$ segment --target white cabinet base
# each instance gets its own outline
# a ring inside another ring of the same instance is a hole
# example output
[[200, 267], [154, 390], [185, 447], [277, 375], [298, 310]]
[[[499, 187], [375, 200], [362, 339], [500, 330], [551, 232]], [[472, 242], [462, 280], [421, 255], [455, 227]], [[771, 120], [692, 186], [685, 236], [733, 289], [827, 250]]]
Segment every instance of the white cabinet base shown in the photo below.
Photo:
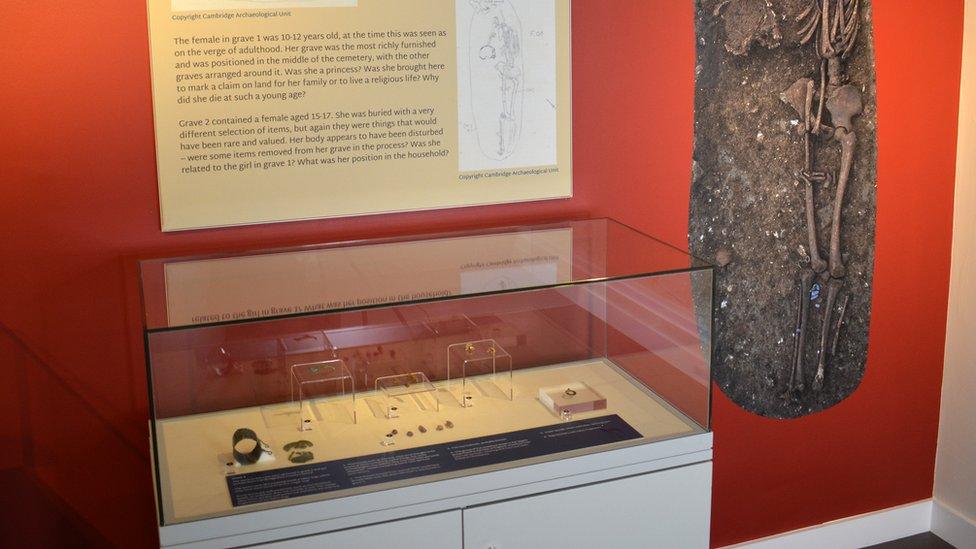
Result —
[[[206, 549], [313, 540], [311, 546], [344, 547], [373, 547], [367, 542], [350, 543], [345, 536], [372, 536], [396, 540], [395, 546], [403, 547], [414, 527], [436, 517], [457, 524], [445, 532], [461, 532], [463, 510], [464, 549], [527, 547], [534, 549], [578, 547], [708, 547], [710, 506], [712, 437], [710, 432], [597, 453], [342, 498], [161, 527], [160, 534], [162, 547]], [[496, 539], [485, 533], [512, 535]], [[425, 547], [441, 548], [427, 539]], [[454, 546], [463, 547], [459, 535]], [[273, 547], [304, 547], [300, 545], [279, 545]]]
[[459, 549], [462, 545], [462, 517], [460, 511], [453, 511], [356, 528], [330, 533], [261, 545], [259, 547], [270, 549], [354, 548], [393, 547], [400, 549]]
[[396, 547], [402, 549], [563, 549], [578, 547], [610, 547], [617, 549], [673, 548], [678, 549], [706, 549], [709, 544], [711, 482], [711, 461], [676, 468], [460, 510], [412, 518], [267, 544], [259, 547], [278, 549], [307, 549], [323, 547], [348, 548]]
[[563, 549], [576, 547], [657, 548], [706, 549], [709, 544], [711, 482], [711, 461], [673, 469], [493, 504], [476, 507], [464, 510], [464, 549]]

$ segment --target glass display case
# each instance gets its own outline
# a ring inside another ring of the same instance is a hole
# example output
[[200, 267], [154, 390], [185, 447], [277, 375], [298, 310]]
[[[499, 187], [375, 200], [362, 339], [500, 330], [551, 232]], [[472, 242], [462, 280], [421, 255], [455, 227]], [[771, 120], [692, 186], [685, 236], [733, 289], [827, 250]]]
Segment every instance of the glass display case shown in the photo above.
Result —
[[684, 252], [607, 218], [202, 257], [149, 260], [140, 263], [152, 418], [153, 459], [161, 524], [168, 525], [373, 492], [647, 444], [708, 432], [710, 416], [713, 269]]

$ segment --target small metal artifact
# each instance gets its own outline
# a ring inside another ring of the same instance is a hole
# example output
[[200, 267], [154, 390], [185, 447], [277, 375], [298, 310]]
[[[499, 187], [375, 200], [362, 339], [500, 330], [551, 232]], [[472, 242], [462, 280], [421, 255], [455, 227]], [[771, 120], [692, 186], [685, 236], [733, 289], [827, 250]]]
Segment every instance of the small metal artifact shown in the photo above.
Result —
[[312, 442], [307, 440], [301, 440], [288, 443], [283, 447], [284, 451], [289, 452], [288, 458], [291, 463], [303, 463], [313, 460], [314, 456], [312, 452], [306, 450], [314, 445]]
[[283, 447], [284, 451], [290, 451], [296, 449], [306, 449], [312, 447], [313, 443], [307, 440], [301, 440], [293, 442], [287, 444]]
[[[252, 429], [246, 428], [239, 428], [234, 433], [232, 439], [232, 452], [236, 462], [242, 465], [248, 465], [257, 463], [264, 454], [271, 454], [271, 448], [266, 442], [262, 441]], [[244, 441], [249, 441], [253, 442], [253, 449], [242, 451], [238, 449], [238, 445]]]
[[309, 451], [298, 451], [290, 453], [288, 458], [290, 462], [298, 464], [305, 463], [314, 459], [313, 453]]

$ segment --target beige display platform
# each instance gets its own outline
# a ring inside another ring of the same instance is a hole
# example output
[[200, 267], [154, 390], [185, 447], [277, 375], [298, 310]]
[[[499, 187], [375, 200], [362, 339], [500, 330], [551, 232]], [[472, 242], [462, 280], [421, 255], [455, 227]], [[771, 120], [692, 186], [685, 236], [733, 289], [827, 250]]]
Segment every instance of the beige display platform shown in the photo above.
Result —
[[[298, 404], [290, 403], [167, 419], [157, 422], [160, 487], [166, 525], [170, 524], [353, 495], [577, 455], [702, 432], [701, 428], [608, 361], [596, 360], [514, 371], [515, 399], [511, 400], [493, 383], [490, 374], [469, 382], [470, 406], [462, 409], [455, 390], [453, 395], [446, 382], [438, 383], [439, 412], [430, 400], [406, 397], [397, 405], [399, 418], [385, 418], [386, 396], [372, 391], [356, 395], [356, 423], [353, 419], [351, 398], [322, 399], [312, 402], [314, 418], [311, 431], [298, 430]], [[434, 475], [235, 508], [230, 501], [226, 478], [231, 439], [236, 428], [248, 427], [273, 448], [274, 460], [238, 468], [241, 473], [292, 467], [282, 446], [298, 440], [312, 441], [315, 463], [434, 445], [557, 424], [562, 421], [538, 400], [538, 388], [582, 381], [607, 398], [607, 409], [573, 415], [574, 420], [617, 414], [642, 435], [641, 439], [491, 466]], [[383, 447], [382, 442], [396, 428], [395, 445]], [[436, 430], [450, 421], [455, 427]], [[422, 424], [428, 432], [419, 432]]]

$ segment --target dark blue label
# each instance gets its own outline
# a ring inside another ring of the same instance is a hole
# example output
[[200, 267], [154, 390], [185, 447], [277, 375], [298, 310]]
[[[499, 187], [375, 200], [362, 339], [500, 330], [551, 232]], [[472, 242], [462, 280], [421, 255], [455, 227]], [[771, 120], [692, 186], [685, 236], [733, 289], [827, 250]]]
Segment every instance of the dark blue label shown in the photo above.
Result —
[[232, 502], [235, 507], [268, 502], [341, 490], [509, 462], [641, 438], [637, 431], [616, 414], [602, 417], [423, 447], [280, 469], [242, 474], [226, 477]]

